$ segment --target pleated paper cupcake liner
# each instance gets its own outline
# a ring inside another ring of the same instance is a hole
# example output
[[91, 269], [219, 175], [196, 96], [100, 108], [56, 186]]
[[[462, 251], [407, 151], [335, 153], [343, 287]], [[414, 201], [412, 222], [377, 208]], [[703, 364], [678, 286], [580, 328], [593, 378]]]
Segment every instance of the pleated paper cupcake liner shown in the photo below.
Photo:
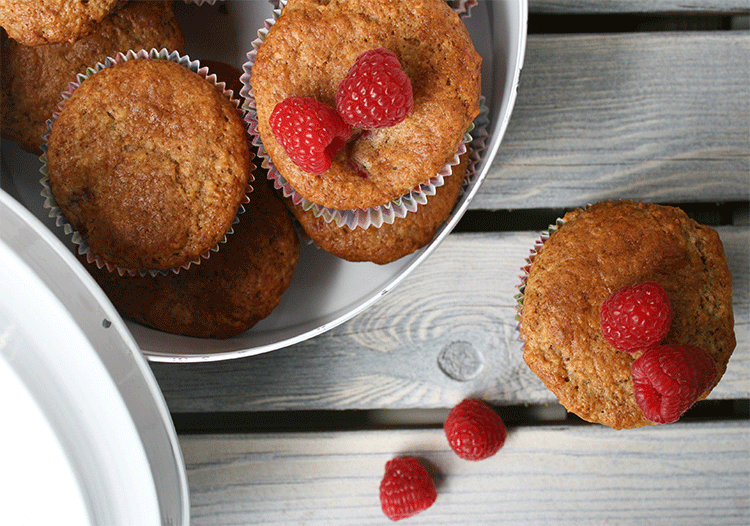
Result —
[[530, 254], [526, 259], [526, 264], [521, 268], [522, 274], [519, 276], [520, 282], [517, 286], [519, 292], [515, 295], [516, 305], [516, 318], [519, 330], [522, 322], [522, 313], [525, 290], [530, 270], [536, 256], [544, 244], [550, 237], [554, 233], [565, 224], [562, 218], [558, 218], [554, 225], [550, 225], [547, 230], [543, 232], [530, 250]]
[[[116, 271], [122, 276], [152, 276], [176, 273], [209, 258], [211, 253], [219, 251], [221, 245], [227, 242], [227, 237], [234, 233], [233, 226], [229, 228], [221, 240], [199, 257], [180, 266], [166, 270], [156, 269], [129, 269], [120, 267], [94, 254], [83, 236], [68, 221], [52, 193], [49, 179], [47, 159], [47, 144], [54, 123], [62, 111], [66, 102], [81, 83], [103, 69], [134, 59], [157, 59], [175, 62], [189, 69], [220, 89], [236, 108], [239, 117], [244, 121], [245, 113], [240, 106], [240, 101], [233, 96], [232, 90], [227, 90], [224, 82], [219, 82], [216, 75], [210, 73], [207, 67], [201, 67], [199, 60], [193, 60], [174, 51], [152, 49], [136, 51], [132, 50], [109, 57], [93, 66], [87, 68], [85, 72], [78, 74], [76, 80], [69, 83], [68, 87], [62, 94], [62, 98], [57, 110], [47, 122], [47, 130], [43, 136], [44, 142], [42, 146], [43, 153], [40, 157], [42, 178], [40, 182], [43, 188], [41, 194], [44, 199], [44, 207], [49, 210], [49, 217], [54, 218], [56, 226], [63, 229], [64, 234], [71, 237], [71, 242], [76, 246], [79, 255], [84, 255], [90, 264], [94, 264], [100, 269], [105, 268], [110, 272]], [[249, 202], [248, 194], [252, 192], [251, 183], [254, 179], [250, 173], [247, 187], [240, 204], [233, 225], [238, 223], [245, 210], [243, 205]]]

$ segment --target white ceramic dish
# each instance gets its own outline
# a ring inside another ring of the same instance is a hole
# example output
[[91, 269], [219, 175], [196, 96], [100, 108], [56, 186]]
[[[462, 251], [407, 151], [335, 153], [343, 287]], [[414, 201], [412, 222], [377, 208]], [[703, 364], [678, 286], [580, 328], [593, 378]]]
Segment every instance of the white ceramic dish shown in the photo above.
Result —
[[[394, 288], [431, 254], [461, 218], [486, 175], [503, 138], [514, 104], [525, 51], [528, 7], [526, 0], [480, 0], [465, 20], [478, 52], [483, 56], [483, 90], [490, 117], [488, 145], [477, 167], [477, 178], [460, 199], [450, 217], [427, 247], [388, 265], [346, 262], [312, 246], [304, 246], [292, 282], [273, 313], [247, 332], [226, 340], [207, 340], [171, 335], [128, 321], [128, 326], [145, 356], [151, 361], [198, 361], [227, 359], [253, 355], [288, 346], [323, 333], [362, 312]], [[176, 4], [176, 12], [185, 33], [188, 55], [193, 59], [222, 61], [241, 69], [258, 29], [271, 14], [271, 4], [258, 0], [250, 1], [228, 0], [212, 5]], [[2, 167], [4, 187], [54, 230], [54, 224], [44, 216], [38, 173], [40, 163], [36, 157], [25, 153], [7, 141], [2, 142]]]
[[111, 303], [66, 247], [43, 225], [5, 191], [0, 191], [0, 380], [0, 396], [4, 425], [0, 438], [3, 472], [0, 495], [0, 524], [92, 524], [187, 525], [189, 521], [189, 498], [185, 469], [175, 431], [160, 389], [137, 345]]

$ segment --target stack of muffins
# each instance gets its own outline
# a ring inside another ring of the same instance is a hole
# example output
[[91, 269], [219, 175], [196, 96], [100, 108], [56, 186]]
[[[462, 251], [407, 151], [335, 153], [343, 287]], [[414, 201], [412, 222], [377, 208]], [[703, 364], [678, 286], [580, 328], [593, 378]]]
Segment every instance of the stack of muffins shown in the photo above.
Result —
[[[323, 249], [350, 261], [392, 262], [426, 245], [449, 215], [458, 198], [467, 168], [465, 135], [480, 111], [481, 60], [459, 15], [442, 0], [419, 0], [406, 2], [333, 0], [325, 3], [308, 0], [288, 0], [253, 45], [243, 78], [250, 128], [265, 166], [307, 236]], [[310, 97], [335, 109], [337, 89], [360, 54], [377, 48], [394, 52], [413, 87], [413, 110], [397, 125], [356, 133], [331, 161], [331, 167], [322, 174], [311, 174], [295, 163], [272, 131], [269, 119], [276, 106], [291, 97]], [[414, 199], [416, 194], [423, 204], [407, 209], [403, 202]], [[439, 184], [427, 191], [420, 187], [440, 175]]]
[[235, 71], [233, 92], [207, 68], [184, 56], [184, 38], [172, 11], [172, 1], [139, 2], [73, 2], [65, 0], [46, 0], [0, 7], [0, 22], [7, 33], [2, 35], [2, 135], [32, 153], [42, 152], [45, 205], [78, 247], [78, 255], [118, 308], [134, 319], [161, 330], [190, 336], [224, 338], [243, 332], [269, 314], [288, 285], [298, 258], [298, 241], [285, 205], [262, 184], [252, 188], [254, 163], [238, 98]]
[[[470, 130], [480, 110], [480, 59], [458, 14], [468, 11], [464, 0], [454, 9], [442, 0], [387, 2], [293, 0], [283, 7], [255, 51], [258, 64], [245, 64], [246, 75], [228, 65], [211, 61], [209, 70], [184, 56], [184, 39], [169, 1], [148, 2], [44, 0], [36, 4], [0, 8], [0, 24], [3, 28], [2, 136], [30, 152], [42, 153], [46, 206], [78, 247], [78, 255], [112, 300], [126, 315], [157, 329], [190, 336], [226, 338], [243, 332], [274, 310], [289, 283], [300, 254], [298, 236], [310, 239], [323, 249], [347, 260], [387, 264], [426, 246], [451, 213], [477, 155], [469, 156]], [[323, 177], [312, 177], [297, 167], [267, 132], [269, 113], [278, 101], [290, 96], [312, 96], [331, 105], [337, 85], [360, 53], [379, 47], [394, 51], [413, 87], [413, 109], [399, 124], [380, 130], [359, 130]], [[246, 130], [247, 124], [264, 159], [255, 176]], [[239, 123], [235, 96], [242, 91], [252, 109]], [[279, 191], [279, 181], [288, 181], [304, 193]], [[353, 159], [367, 170], [367, 177], [351, 169]], [[265, 188], [276, 175], [275, 187]]]

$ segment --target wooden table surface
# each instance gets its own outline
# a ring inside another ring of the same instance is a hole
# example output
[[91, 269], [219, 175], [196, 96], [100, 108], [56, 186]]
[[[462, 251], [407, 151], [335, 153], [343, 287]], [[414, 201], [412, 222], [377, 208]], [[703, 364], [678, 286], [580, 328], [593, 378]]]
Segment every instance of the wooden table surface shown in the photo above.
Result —
[[[464, 218], [437, 250], [395, 290], [357, 317], [313, 339], [263, 355], [224, 362], [189, 364], [152, 363], [179, 434], [190, 486], [193, 525], [265, 524], [348, 525], [390, 523], [380, 510], [378, 488], [386, 460], [406, 453], [421, 458], [437, 479], [438, 499], [430, 509], [406, 521], [410, 524], [482, 525], [487, 524], [750, 524], [750, 304], [750, 42], [748, 1], [586, 0], [530, 0], [526, 54], [515, 109], [490, 172]], [[715, 227], [722, 239], [733, 276], [737, 346], [725, 376], [707, 400], [697, 404], [678, 424], [619, 432], [570, 417], [524, 363], [515, 318], [516, 285], [527, 254], [543, 229], [570, 208], [619, 197], [682, 206], [693, 218]], [[449, 449], [441, 427], [449, 408], [467, 396], [478, 396], [493, 405], [509, 425], [508, 441], [496, 456], [481, 462], [462, 461]]]

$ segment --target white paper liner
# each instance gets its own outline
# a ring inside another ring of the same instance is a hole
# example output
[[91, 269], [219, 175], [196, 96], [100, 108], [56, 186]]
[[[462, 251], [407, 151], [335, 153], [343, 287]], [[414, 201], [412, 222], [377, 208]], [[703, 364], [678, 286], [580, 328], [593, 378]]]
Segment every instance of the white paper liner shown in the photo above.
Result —
[[521, 267], [522, 275], [519, 276], [520, 282], [517, 286], [519, 291], [514, 297], [516, 301], [516, 319], [520, 331], [522, 320], [522, 313], [525, 289], [529, 273], [534, 260], [539, 251], [550, 236], [562, 227], [565, 223], [562, 218], [557, 218], [554, 225], [550, 225], [546, 231], [541, 233], [540, 237], [535, 243], [532, 249], [530, 249], [530, 254], [526, 259], [526, 265]]
[[[346, 210], [337, 210], [312, 202], [300, 195], [278, 170], [273, 163], [260, 138], [255, 101], [250, 82], [251, 72], [258, 50], [286, 4], [288, 0], [270, 0], [275, 7], [272, 18], [264, 20], [264, 27], [258, 30], [258, 38], [252, 42], [253, 49], [247, 53], [248, 61], [244, 64], [241, 79], [243, 86], [240, 94], [245, 100], [243, 106], [246, 110], [245, 117], [252, 140], [252, 144], [257, 147], [262, 166], [267, 170], [267, 178], [272, 180], [275, 188], [281, 191], [284, 197], [290, 198], [295, 206], [301, 206], [303, 210], [312, 212], [315, 217], [322, 217], [327, 223], [334, 222], [338, 227], [346, 226], [352, 229], [358, 228], [380, 227], [384, 224], [392, 224], [398, 218], [404, 218], [410, 212], [414, 213], [418, 210], [418, 206], [426, 204], [428, 197], [435, 195], [436, 189], [444, 184], [444, 178], [452, 175], [452, 167], [460, 162], [459, 157], [467, 152], [467, 144], [472, 143], [472, 153], [478, 161], [480, 153], [484, 148], [487, 136], [486, 127], [488, 123], [486, 116], [489, 112], [482, 97], [480, 105], [480, 114], [464, 135], [463, 141], [457, 152], [438, 173], [406, 194], [386, 204], [371, 207]], [[468, 17], [477, 0], [456, 0], [450, 3], [452, 8], [462, 17]], [[470, 181], [475, 173], [476, 162], [472, 162], [467, 170], [466, 179]], [[474, 139], [482, 139], [478, 144]]]
[[[176, 273], [209, 258], [212, 252], [217, 252], [222, 244], [227, 241], [227, 236], [233, 234], [235, 230], [231, 226], [219, 242], [199, 257], [180, 266], [168, 270], [152, 269], [128, 269], [117, 266], [92, 253], [89, 246], [81, 234], [77, 232], [65, 217], [52, 193], [48, 174], [47, 155], [47, 144], [52, 127], [71, 95], [82, 82], [101, 70], [126, 61], [137, 59], [156, 59], [167, 60], [178, 63], [189, 69], [220, 89], [223, 93], [237, 109], [238, 116], [244, 121], [244, 111], [240, 107], [240, 101], [234, 98], [233, 90], [227, 90], [224, 82], [219, 82], [215, 74], [210, 74], [207, 67], [201, 67], [200, 62], [181, 55], [176, 51], [171, 52], [166, 49], [153, 49], [149, 50], [131, 51], [110, 57], [92, 67], [88, 67], [85, 72], [77, 75], [76, 81], [70, 82], [67, 88], [62, 94], [62, 100], [58, 105], [58, 109], [47, 122], [47, 129], [42, 137], [44, 142], [41, 148], [43, 152], [39, 159], [43, 163], [39, 171], [44, 175], [40, 181], [43, 187], [41, 194], [44, 198], [44, 207], [49, 209], [49, 217], [54, 218], [57, 227], [62, 228], [65, 234], [71, 236], [71, 241], [77, 246], [78, 254], [85, 255], [88, 263], [96, 264], [99, 269], [106, 268], [109, 272], [116, 271], [122, 276], [147, 276], [166, 275], [171, 272]], [[248, 194], [252, 192], [251, 184], [254, 178], [250, 173], [247, 187], [240, 204], [233, 225], [239, 223], [239, 216], [245, 212], [244, 204], [249, 202]]]

